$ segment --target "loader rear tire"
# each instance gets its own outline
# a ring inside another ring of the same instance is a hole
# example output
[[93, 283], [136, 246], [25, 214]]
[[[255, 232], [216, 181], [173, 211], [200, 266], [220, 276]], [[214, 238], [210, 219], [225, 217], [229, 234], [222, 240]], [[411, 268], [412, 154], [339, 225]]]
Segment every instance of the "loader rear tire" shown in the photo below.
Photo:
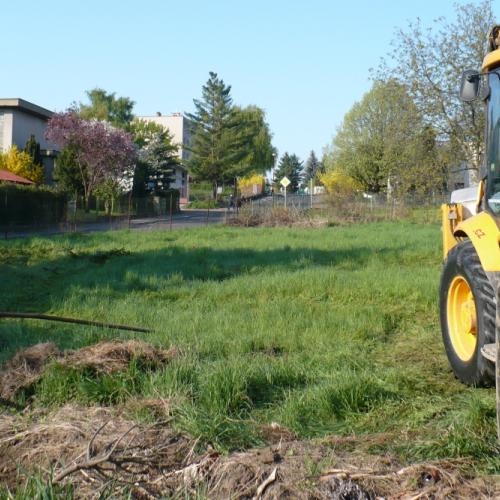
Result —
[[481, 265], [478, 255], [470, 241], [465, 241], [454, 247], [449, 253], [445, 262], [441, 278], [440, 295], [440, 315], [443, 340], [448, 358], [456, 377], [466, 384], [478, 386], [489, 386], [494, 384], [495, 370], [494, 364], [484, 358], [481, 354], [481, 349], [484, 344], [495, 343], [496, 295]]

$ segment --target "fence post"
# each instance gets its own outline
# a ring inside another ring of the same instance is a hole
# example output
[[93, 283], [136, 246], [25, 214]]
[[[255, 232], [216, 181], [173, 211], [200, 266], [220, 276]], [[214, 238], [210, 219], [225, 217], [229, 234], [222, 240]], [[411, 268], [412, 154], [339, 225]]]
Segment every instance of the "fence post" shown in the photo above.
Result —
[[131, 225], [131, 215], [132, 191], [129, 192], [128, 201], [128, 229], [130, 229]]
[[[6, 215], [8, 212], [7, 208], [8, 206], [8, 198], [7, 189], [5, 192], [5, 209]], [[8, 237], [8, 224], [6, 224], [5, 227], [5, 238], [7, 241]]]
[[172, 216], [173, 206], [173, 195], [171, 191], [170, 196], [170, 231], [172, 231], [172, 220], [173, 214]]

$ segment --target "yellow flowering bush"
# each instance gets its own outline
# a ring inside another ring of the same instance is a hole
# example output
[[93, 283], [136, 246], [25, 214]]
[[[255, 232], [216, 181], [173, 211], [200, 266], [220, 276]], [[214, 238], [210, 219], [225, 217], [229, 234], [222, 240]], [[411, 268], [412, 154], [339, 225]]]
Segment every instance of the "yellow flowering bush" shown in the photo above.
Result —
[[360, 183], [352, 177], [340, 171], [331, 170], [319, 175], [319, 180], [325, 187], [328, 193], [335, 194], [351, 194], [361, 189]]
[[[258, 174], [254, 174], [249, 176], [238, 179], [238, 185], [243, 197], [247, 197], [252, 196], [256, 194], [260, 194], [264, 191], [265, 187], [265, 177]], [[254, 186], [258, 186], [256, 187], [257, 192], [254, 191]]]
[[38, 184], [42, 183], [44, 175], [43, 168], [41, 165], [34, 164], [30, 155], [23, 151], [19, 151], [16, 146], [12, 146], [7, 152], [0, 152], [0, 168], [32, 181]]

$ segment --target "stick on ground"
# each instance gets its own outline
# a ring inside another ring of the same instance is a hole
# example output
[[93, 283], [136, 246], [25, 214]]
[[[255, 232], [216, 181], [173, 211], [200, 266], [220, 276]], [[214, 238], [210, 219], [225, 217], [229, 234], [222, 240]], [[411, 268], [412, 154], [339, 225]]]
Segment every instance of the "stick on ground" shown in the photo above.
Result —
[[106, 323], [102, 322], [79, 319], [50, 315], [35, 313], [5, 312], [0, 311], [0, 318], [36, 319], [77, 324], [101, 327], [106, 328], [130, 331], [145, 333], [150, 333], [152, 330], [144, 328], [132, 326]]

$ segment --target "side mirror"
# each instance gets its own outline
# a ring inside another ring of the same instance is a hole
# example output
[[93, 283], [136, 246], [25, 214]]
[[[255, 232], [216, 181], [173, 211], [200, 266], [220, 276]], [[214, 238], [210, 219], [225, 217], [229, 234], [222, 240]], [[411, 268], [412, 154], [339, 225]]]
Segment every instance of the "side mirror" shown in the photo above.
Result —
[[461, 100], [465, 102], [471, 102], [477, 99], [479, 95], [480, 87], [481, 75], [477, 71], [471, 70], [467, 70], [462, 73], [460, 89], [459, 95]]

